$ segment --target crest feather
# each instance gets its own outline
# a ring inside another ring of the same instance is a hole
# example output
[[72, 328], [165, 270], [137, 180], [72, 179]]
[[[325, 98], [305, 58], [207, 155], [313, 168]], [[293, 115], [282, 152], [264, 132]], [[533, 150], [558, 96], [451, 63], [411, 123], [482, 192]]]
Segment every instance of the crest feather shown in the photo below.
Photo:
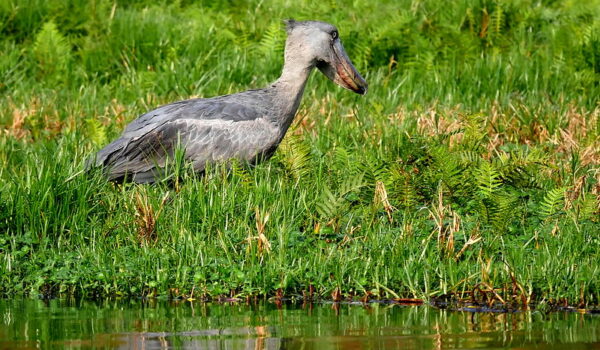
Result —
[[287, 19], [283, 21], [286, 26], [286, 32], [289, 33], [290, 33], [297, 24], [298, 22], [293, 19]]

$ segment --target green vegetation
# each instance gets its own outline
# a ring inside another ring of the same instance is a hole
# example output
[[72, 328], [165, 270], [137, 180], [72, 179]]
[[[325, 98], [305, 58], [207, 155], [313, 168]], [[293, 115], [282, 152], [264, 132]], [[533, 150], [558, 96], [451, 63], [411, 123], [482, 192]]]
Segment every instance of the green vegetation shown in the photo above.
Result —
[[[311, 291], [322, 297], [372, 294], [377, 298], [471, 296], [519, 304], [537, 302], [591, 305], [600, 303], [600, 1], [391, 1], [374, 6], [370, 1], [327, 2], [299, 6], [282, 0], [191, 3], [185, 0], [157, 5], [149, 1], [0, 1], [0, 291], [2, 295], [158, 296], [294, 296]], [[100, 175], [83, 173], [85, 159], [118, 135], [129, 121], [157, 105], [194, 96], [211, 96], [264, 86], [278, 77], [282, 63], [283, 32], [281, 18], [321, 19], [337, 25], [349, 55], [370, 84], [369, 95], [360, 97], [335, 86], [318, 72], [310, 79], [297, 120], [273, 159], [252, 169], [241, 163], [231, 169], [215, 168], [203, 177], [193, 177], [182, 163], [173, 168], [184, 181], [150, 186], [108, 184]]]

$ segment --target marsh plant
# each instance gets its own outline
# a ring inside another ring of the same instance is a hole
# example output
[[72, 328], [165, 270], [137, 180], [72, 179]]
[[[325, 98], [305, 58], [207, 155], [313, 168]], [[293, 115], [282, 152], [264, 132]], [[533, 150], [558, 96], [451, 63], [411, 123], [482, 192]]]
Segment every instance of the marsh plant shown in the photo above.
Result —
[[[600, 303], [600, 3], [548, 1], [381, 1], [297, 3], [277, 0], [239, 2], [62, 1], [0, 1], [0, 293], [5, 296], [31, 295], [220, 297], [284, 296], [399, 298], [484, 297], [493, 302], [522, 305], [534, 302], [587, 306]], [[276, 79], [281, 70], [284, 36], [282, 18], [320, 19], [337, 25], [349, 55], [370, 84], [370, 93], [361, 99], [336, 88], [320, 74], [311, 76], [299, 114], [273, 159], [253, 168], [241, 163], [213, 167], [200, 177], [192, 173], [181, 155], [175, 157], [172, 181], [149, 186], [108, 183], [100, 173], [85, 174], [85, 159], [120, 134], [127, 122], [158, 105], [191, 97], [207, 97], [261, 87]]]

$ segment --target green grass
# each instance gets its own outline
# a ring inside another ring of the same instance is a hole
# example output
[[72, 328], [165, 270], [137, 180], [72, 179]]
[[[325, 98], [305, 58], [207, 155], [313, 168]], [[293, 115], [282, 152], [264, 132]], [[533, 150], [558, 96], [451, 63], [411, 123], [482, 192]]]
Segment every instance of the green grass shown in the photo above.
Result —
[[[327, 297], [338, 288], [344, 295], [427, 298], [454, 295], [463, 297], [493, 288], [504, 301], [600, 305], [600, 2], [556, 1], [391, 1], [374, 7], [369, 1], [296, 5], [282, 0], [218, 3], [169, 3], [93, 1], [7, 1], [0, 2], [0, 293], [4, 295], [154, 296], [159, 295], [274, 295], [279, 288], [287, 296], [300, 295], [312, 285], [319, 296]], [[240, 163], [229, 170], [215, 166], [203, 177], [192, 176], [183, 164], [175, 167], [183, 181], [174, 185], [113, 185], [97, 174], [83, 174], [84, 160], [118, 135], [129, 121], [155, 106], [193, 96], [214, 96], [263, 86], [276, 79], [282, 66], [283, 18], [326, 20], [337, 25], [349, 55], [371, 86], [364, 98], [335, 86], [318, 72], [311, 77], [296, 121], [274, 158], [252, 169]]]

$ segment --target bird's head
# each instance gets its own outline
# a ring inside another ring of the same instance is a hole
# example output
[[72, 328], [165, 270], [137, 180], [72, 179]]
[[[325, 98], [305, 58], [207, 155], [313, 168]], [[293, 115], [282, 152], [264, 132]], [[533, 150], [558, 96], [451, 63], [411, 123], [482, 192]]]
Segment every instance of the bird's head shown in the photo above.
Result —
[[363, 95], [367, 92], [368, 85], [353, 65], [346, 53], [340, 40], [338, 31], [336, 27], [328, 23], [316, 21], [305, 21], [285, 20], [288, 37], [286, 44], [286, 61], [290, 56], [299, 57], [303, 57], [309, 60], [311, 65], [315, 66], [332, 81], [345, 88]]

